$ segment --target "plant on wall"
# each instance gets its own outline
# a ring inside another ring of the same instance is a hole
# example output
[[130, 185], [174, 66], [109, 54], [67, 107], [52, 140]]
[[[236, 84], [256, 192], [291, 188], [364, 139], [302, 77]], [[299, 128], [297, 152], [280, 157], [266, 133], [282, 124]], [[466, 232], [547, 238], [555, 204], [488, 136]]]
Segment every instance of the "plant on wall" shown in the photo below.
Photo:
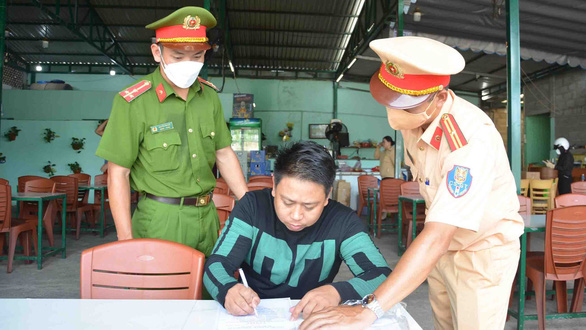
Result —
[[48, 143], [49, 143], [55, 139], [55, 138], [59, 137], [59, 135], [55, 135], [57, 134], [49, 128], [46, 128], [45, 130], [43, 139]]
[[79, 163], [77, 161], [73, 163], [69, 163], [68, 165], [73, 173], [76, 174], [77, 174], [81, 173], [82, 169]]
[[294, 124], [292, 123], [287, 123], [285, 129], [279, 132], [279, 135], [282, 139], [282, 141], [287, 141], [292, 137], [292, 133], [291, 132], [293, 129]]
[[19, 129], [15, 126], [14, 126], [10, 128], [4, 135], [8, 140], [9, 141], [14, 141], [18, 135], [21, 130]]
[[0, 164], [2, 164], [6, 162], [6, 156], [3, 155], [3, 153], [0, 153]]
[[73, 136], [71, 145], [73, 149], [80, 153], [82, 149], [84, 149], [85, 142], [85, 138], [76, 138], [74, 137]]
[[48, 160], [48, 164], [43, 167], [43, 171], [48, 174], [49, 178], [50, 177], [54, 176], [55, 171], [56, 172], [55, 168], [55, 164], [54, 164], [49, 161]]

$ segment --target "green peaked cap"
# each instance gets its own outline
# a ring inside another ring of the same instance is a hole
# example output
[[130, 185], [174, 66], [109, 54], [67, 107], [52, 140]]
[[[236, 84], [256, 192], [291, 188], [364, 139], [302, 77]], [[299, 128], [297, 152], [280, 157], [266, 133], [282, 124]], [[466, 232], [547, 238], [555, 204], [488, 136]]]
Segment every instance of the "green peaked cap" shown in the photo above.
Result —
[[183, 25], [186, 17], [189, 16], [194, 17], [198, 16], [200, 20], [200, 24], [208, 28], [216, 27], [217, 22], [213, 15], [207, 10], [203, 8], [199, 7], [192, 6], [188, 6], [179, 9], [175, 11], [169, 15], [150, 24], [146, 26], [147, 29], [156, 30], [160, 28], [171, 26], [179, 25]]

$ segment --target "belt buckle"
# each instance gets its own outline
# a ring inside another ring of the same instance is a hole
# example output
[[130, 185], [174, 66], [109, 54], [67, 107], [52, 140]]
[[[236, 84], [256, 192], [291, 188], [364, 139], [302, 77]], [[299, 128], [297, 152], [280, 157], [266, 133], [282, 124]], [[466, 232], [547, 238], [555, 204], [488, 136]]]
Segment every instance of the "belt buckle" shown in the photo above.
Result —
[[207, 196], [203, 196], [201, 197], [197, 197], [196, 206], [206, 206], [208, 202], [207, 200]]

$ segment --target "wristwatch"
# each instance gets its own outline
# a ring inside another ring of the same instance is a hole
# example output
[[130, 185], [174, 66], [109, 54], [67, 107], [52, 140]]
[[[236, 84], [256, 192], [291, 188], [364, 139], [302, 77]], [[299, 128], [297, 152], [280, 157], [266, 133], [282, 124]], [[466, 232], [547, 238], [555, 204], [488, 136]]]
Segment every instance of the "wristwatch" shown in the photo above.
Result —
[[374, 294], [369, 294], [362, 298], [362, 305], [363, 309], [364, 307], [368, 308], [375, 313], [377, 319], [383, 317], [385, 313], [379, 303], [376, 299]]

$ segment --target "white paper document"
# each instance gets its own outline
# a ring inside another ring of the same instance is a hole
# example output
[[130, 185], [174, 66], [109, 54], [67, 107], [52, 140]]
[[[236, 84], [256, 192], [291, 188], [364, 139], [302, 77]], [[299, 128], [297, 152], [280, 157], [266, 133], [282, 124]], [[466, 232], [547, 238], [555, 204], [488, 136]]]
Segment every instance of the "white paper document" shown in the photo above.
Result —
[[279, 299], [262, 299], [260, 303], [256, 308], [258, 315], [236, 316], [231, 315], [223, 308], [218, 308], [218, 329], [253, 329], [257, 330], [270, 329], [296, 329], [303, 320], [290, 321], [291, 314], [289, 310], [291, 306], [291, 302], [289, 298], [281, 298]]

